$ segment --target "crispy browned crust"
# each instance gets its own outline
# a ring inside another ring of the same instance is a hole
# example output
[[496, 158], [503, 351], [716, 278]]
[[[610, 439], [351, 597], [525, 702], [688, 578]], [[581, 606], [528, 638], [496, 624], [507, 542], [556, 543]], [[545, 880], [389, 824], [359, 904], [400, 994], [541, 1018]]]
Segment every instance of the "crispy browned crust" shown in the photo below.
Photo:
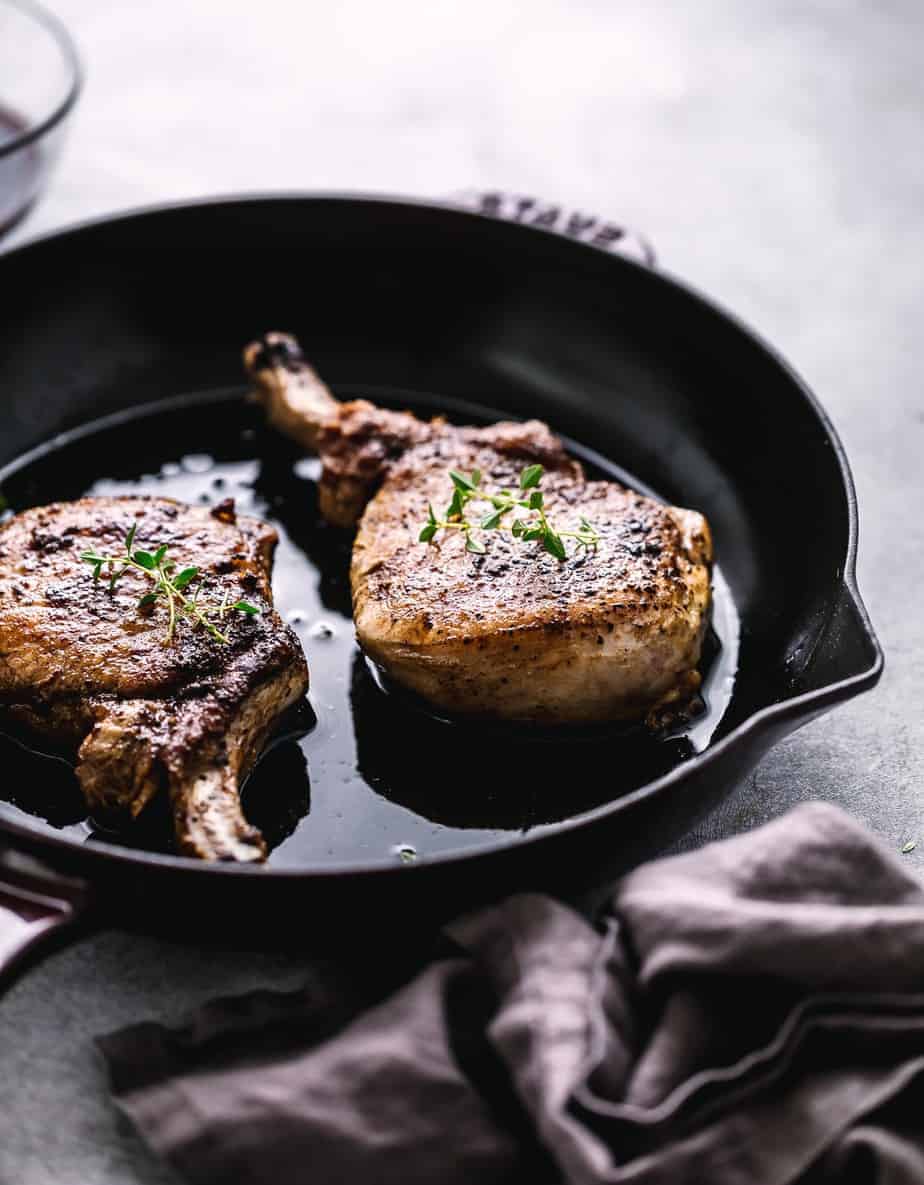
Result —
[[578, 465], [568, 461], [546, 473], [542, 484], [548, 516], [560, 529], [576, 529], [581, 515], [589, 519], [601, 538], [595, 551], [581, 551], [569, 540], [565, 562], [504, 532], [484, 532], [485, 555], [467, 553], [461, 533], [444, 531], [428, 546], [416, 542], [430, 502], [442, 508], [452, 493], [446, 468], [480, 468], [492, 488], [514, 488], [523, 463], [493, 448], [493, 428], [445, 435], [439, 445], [413, 449], [394, 470], [363, 516], [355, 544], [351, 573], [357, 634], [365, 651], [395, 678], [447, 711], [551, 722], [638, 718], [679, 685], [688, 688], [698, 660], [710, 601], [711, 542], [707, 522], [697, 513], [664, 506], [611, 483], [586, 481]]
[[[298, 641], [273, 610], [270, 575], [276, 532], [256, 520], [184, 505], [165, 498], [109, 497], [54, 504], [21, 513], [0, 528], [0, 712], [78, 750], [77, 774], [91, 809], [121, 810], [135, 816], [162, 787], [170, 792], [180, 850], [207, 859], [263, 859], [266, 846], [241, 813], [237, 789], [274, 719], [307, 689], [307, 667]], [[142, 575], [128, 571], [111, 592], [105, 580], [95, 583], [81, 552], [120, 555], [127, 530], [138, 522], [137, 546], [166, 544], [178, 568], [194, 565], [207, 574], [209, 600], [244, 598], [262, 609], [256, 618], [233, 612], [222, 623], [230, 644], [218, 643], [186, 621], [179, 623], [173, 644], [164, 645], [165, 618], [162, 604], [147, 612], [138, 608], [139, 597], [151, 587]]]
[[[357, 634], [364, 651], [395, 679], [446, 711], [550, 722], [642, 718], [694, 692], [700, 678], [696, 670], [709, 611], [712, 547], [708, 523], [699, 513], [662, 505], [610, 483], [590, 482], [544, 423], [499, 423], [486, 428], [460, 428], [359, 402], [338, 404], [306, 363], [295, 339], [275, 333], [247, 348], [245, 361], [272, 422], [318, 452], [322, 461], [321, 508], [329, 520], [346, 527], [361, 516], [350, 574]], [[444, 508], [452, 494], [447, 470], [480, 468], [493, 488], [516, 487], [521, 467], [537, 461], [547, 470], [542, 484], [550, 517], [561, 529], [573, 529], [583, 514], [601, 535], [596, 551], [579, 553], [571, 541], [565, 562], [497, 531], [485, 536], [487, 555], [466, 553], [461, 532], [442, 532], [430, 546], [417, 542], [429, 503]]]

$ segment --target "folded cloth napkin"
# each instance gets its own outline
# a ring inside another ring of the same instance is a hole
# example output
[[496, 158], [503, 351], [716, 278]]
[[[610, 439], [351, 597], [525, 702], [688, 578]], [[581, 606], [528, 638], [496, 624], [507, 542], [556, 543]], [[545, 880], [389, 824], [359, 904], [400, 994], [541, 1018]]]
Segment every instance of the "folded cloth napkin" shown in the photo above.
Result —
[[323, 967], [302, 992], [214, 1002], [179, 1030], [145, 1024], [101, 1039], [116, 1099], [150, 1145], [190, 1182], [214, 1185], [446, 1185], [631, 1183], [635, 1185], [775, 1185], [855, 1182], [897, 1185], [924, 1182], [924, 888], [891, 853], [846, 814], [826, 804], [808, 804], [751, 833], [641, 867], [620, 882], [598, 927], [545, 896], [521, 895], [453, 923], [446, 949], [395, 991], [377, 969]]

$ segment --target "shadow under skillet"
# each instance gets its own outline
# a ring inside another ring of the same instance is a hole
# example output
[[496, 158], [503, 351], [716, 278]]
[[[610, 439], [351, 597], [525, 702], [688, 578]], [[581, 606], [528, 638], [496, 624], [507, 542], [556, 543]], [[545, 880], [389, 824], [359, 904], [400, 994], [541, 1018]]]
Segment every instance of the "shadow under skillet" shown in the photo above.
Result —
[[459, 829], [522, 830], [555, 823], [610, 801], [669, 770], [694, 753], [686, 737], [657, 738], [638, 726], [608, 726], [584, 730], [541, 729], [476, 722], [447, 721], [433, 716], [413, 697], [404, 692], [383, 690], [360, 653], [353, 662], [350, 693], [359, 772], [379, 795], [443, 826]]

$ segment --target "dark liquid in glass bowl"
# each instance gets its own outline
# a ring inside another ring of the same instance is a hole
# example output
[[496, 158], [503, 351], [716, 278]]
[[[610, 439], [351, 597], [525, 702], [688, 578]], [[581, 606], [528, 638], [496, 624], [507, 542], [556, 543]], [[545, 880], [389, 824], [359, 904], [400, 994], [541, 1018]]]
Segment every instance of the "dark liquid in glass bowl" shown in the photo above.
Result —
[[[680, 732], [657, 738], [638, 727], [608, 726], [568, 731], [445, 721], [374, 676], [355, 643], [347, 575], [353, 534], [327, 526], [318, 514], [317, 483], [320, 465], [263, 427], [260, 412], [235, 391], [202, 393], [99, 422], [13, 463], [0, 473], [2, 491], [13, 510], [85, 494], [170, 496], [189, 503], [214, 504], [232, 496], [239, 511], [269, 521], [280, 533], [273, 580], [276, 605], [303, 643], [311, 671], [310, 708], [288, 724], [289, 731], [261, 761], [244, 790], [244, 809], [267, 837], [274, 867], [424, 859], [439, 852], [472, 848], [539, 829], [611, 801], [666, 773], [721, 736], [723, 718], [733, 695], [738, 646], [738, 616], [722, 571], [715, 570], [713, 620], [702, 663], [704, 711]], [[36, 754], [0, 735], [0, 812], [24, 811], [89, 842], [102, 840], [170, 850], [170, 830], [165, 811], [155, 811], [120, 835], [101, 831], [87, 815], [70, 764]], [[365, 388], [337, 390], [342, 398], [360, 397], [429, 415], [440, 411], [458, 422], [488, 422], [497, 417], [477, 407]], [[610, 463], [572, 442], [566, 442], [590, 473], [648, 490]]]
[[12, 151], [4, 151], [29, 128], [26, 121], [7, 109], [0, 107], [0, 235], [12, 227], [26, 212], [38, 194], [42, 173], [42, 155], [38, 144], [34, 142], [27, 143]]

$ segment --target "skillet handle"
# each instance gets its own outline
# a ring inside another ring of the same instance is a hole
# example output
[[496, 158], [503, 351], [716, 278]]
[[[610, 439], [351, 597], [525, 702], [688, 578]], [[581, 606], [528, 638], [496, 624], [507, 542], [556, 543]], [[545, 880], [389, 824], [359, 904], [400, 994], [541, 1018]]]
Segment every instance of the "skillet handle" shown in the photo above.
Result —
[[5, 989], [38, 951], [53, 940], [76, 936], [78, 924], [86, 918], [92, 902], [91, 890], [86, 882], [64, 875], [33, 858], [10, 850], [0, 849], [0, 990]]
[[656, 266], [656, 257], [653, 247], [641, 234], [609, 221], [558, 204], [541, 201], [528, 196], [497, 191], [468, 190], [454, 195], [452, 200], [457, 205], [491, 217], [539, 227], [588, 244], [608, 252], [626, 257], [650, 267]]

